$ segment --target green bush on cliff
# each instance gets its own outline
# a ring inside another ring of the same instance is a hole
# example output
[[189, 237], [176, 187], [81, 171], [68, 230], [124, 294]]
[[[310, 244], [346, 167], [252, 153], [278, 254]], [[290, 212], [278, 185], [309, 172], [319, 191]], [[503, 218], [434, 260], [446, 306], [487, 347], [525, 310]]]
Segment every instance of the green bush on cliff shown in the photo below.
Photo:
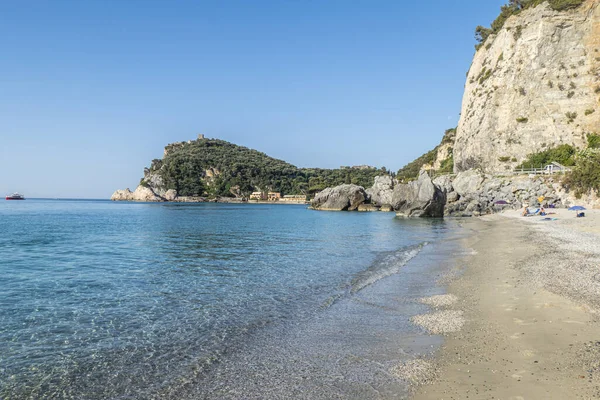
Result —
[[580, 152], [577, 156], [574, 168], [567, 174], [563, 180], [563, 184], [575, 193], [576, 197], [579, 198], [584, 194], [589, 193], [591, 189], [600, 192], [600, 135], [595, 133], [591, 133], [587, 135], [587, 149]]
[[[446, 130], [439, 146], [428, 152], [401, 168], [397, 173], [397, 177], [399, 180], [408, 181], [417, 178], [421, 169], [425, 165], [433, 165], [437, 160], [437, 153], [440, 146], [446, 145], [450, 145], [454, 143], [457, 131], [457, 128], [451, 128]], [[454, 164], [453, 153], [453, 148], [449, 146], [448, 151], [449, 157], [441, 162], [440, 169], [434, 172], [441, 173], [452, 173]]]
[[595, 133], [593, 134], [589, 134], [587, 135], [588, 149], [600, 149], [600, 135]]
[[[554, 10], [559, 11], [567, 10], [576, 8], [583, 4], [585, 0], [549, 0], [550, 5]], [[539, 1], [536, 3], [540, 3], [543, 1]]]
[[574, 192], [577, 198], [580, 198], [583, 194], [587, 193], [592, 189], [598, 192], [600, 191], [600, 152], [596, 151], [588, 151], [581, 154], [577, 161], [577, 165], [564, 177], [563, 184]]
[[420, 171], [423, 165], [432, 164], [436, 161], [438, 147], [424, 154], [418, 158], [413, 161], [409, 163], [399, 170], [397, 174], [397, 178], [404, 181], [413, 179], [418, 177]]
[[[529, 8], [535, 7], [545, 2], [547, 0], [509, 0], [509, 2], [501, 7], [500, 13], [496, 19], [494, 20], [489, 28], [481, 26], [477, 26], [475, 32], [475, 37], [478, 43], [476, 46], [477, 51], [480, 48], [490, 35], [498, 33], [503, 27], [505, 23], [511, 16], [519, 14], [522, 11]], [[557, 11], [562, 11], [576, 8], [583, 4], [585, 0], [548, 0], [549, 4], [551, 8]], [[520, 36], [520, 31], [517, 36], [516, 39]]]
[[573, 166], [575, 163], [576, 150], [573, 146], [566, 144], [540, 152], [529, 154], [524, 162], [515, 168], [518, 169], [525, 169], [542, 168], [552, 162], [556, 162], [566, 166]]
[[457, 128], [451, 128], [446, 130], [442, 139], [441, 144], [441, 145], [448, 144], [453, 144], [456, 136]]
[[[180, 195], [187, 196], [203, 195], [214, 196], [232, 196], [231, 190], [237, 187], [242, 194], [247, 195], [257, 189], [281, 192], [283, 194], [302, 194], [313, 193], [328, 187], [335, 186], [345, 183], [351, 183], [370, 188], [376, 176], [387, 174], [387, 170], [374, 168], [344, 168], [338, 169], [300, 168], [281, 160], [270, 157], [261, 152], [217, 139], [203, 139], [186, 143], [179, 143], [167, 146], [167, 153], [163, 159], [153, 161], [151, 170], [161, 176], [167, 189], [175, 189]], [[208, 170], [213, 176], [206, 176]]]
[[435, 171], [441, 174], [450, 174], [453, 172], [454, 164], [454, 160], [453, 155], [451, 155], [446, 159], [441, 162], [440, 170]]

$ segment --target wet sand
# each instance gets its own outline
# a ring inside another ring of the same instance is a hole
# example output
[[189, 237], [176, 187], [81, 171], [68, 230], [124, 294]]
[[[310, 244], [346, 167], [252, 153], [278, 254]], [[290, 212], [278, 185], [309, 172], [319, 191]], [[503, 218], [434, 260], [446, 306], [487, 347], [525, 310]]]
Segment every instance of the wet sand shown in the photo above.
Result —
[[541, 217], [522, 218], [515, 212], [465, 221], [464, 226], [474, 232], [464, 243], [474, 254], [456, 261], [463, 274], [448, 285], [448, 292], [456, 298], [422, 299], [433, 307], [429, 318], [413, 318], [413, 322], [419, 324], [433, 334], [445, 334], [446, 342], [431, 363], [428, 374], [419, 379], [413, 399], [585, 399], [600, 398], [600, 327], [598, 316], [600, 304], [600, 216], [597, 211], [587, 211], [584, 219], [574, 218], [575, 213], [559, 209], [555, 221], [542, 221]]

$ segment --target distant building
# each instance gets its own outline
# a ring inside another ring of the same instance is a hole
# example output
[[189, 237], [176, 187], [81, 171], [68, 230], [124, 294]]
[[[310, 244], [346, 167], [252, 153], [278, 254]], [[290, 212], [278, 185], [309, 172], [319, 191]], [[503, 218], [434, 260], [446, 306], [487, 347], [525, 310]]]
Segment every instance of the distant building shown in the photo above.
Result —
[[294, 203], [305, 203], [306, 201], [306, 196], [304, 195], [285, 195], [279, 199], [279, 202]]
[[352, 169], [364, 170], [375, 169], [377, 168], [372, 166], [366, 165], [360, 165], [358, 166], [352, 166]]
[[279, 201], [280, 197], [281, 199], [281, 194], [278, 192], [269, 192], [267, 198], [268, 201]]
[[281, 200], [282, 198], [281, 193], [277, 192], [252, 192], [249, 197], [249, 200], [254, 201], [263, 201], [276, 202]]
[[205, 135], [203, 134], [198, 134], [198, 140], [202, 140], [205, 139]]
[[258, 201], [265, 200], [267, 199], [266, 194], [263, 192], [253, 192], [248, 199]]
[[358, 166], [340, 166], [340, 169], [349, 169], [362, 170], [377, 169], [377, 168], [372, 166], [366, 165], [360, 165]]
[[563, 173], [569, 171], [570, 169], [556, 162], [551, 162], [550, 164], [545, 166], [544, 169], [544, 173], [549, 174], [559, 173]]

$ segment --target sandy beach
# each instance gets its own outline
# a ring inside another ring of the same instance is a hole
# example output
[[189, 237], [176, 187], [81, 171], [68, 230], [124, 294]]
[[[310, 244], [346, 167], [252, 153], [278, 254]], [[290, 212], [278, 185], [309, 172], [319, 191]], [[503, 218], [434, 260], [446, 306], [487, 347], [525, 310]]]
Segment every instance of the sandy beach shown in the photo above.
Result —
[[428, 374], [422, 374], [413, 399], [585, 399], [600, 398], [600, 326], [598, 320], [600, 305], [600, 211], [586, 211], [586, 218], [575, 218], [575, 212], [552, 209], [554, 220], [547, 221], [540, 217], [521, 217], [519, 211], [508, 211], [501, 214], [464, 221], [464, 227], [474, 232], [464, 244], [473, 254], [457, 261], [456, 268], [461, 274], [448, 285], [448, 295], [435, 299], [422, 299], [433, 308], [430, 314], [417, 317], [412, 320], [431, 333], [446, 335], [446, 341], [434, 360], [427, 361]]

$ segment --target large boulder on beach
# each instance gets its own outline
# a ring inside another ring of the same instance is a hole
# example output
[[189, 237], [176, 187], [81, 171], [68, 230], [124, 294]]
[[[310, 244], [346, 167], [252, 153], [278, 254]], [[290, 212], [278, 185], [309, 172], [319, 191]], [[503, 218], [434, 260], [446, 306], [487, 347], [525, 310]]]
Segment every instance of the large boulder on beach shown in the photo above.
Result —
[[441, 190], [447, 193], [453, 192], [454, 190], [452, 182], [453, 180], [453, 176], [449, 175], [443, 175], [436, 177], [433, 181], [434, 185], [438, 186]]
[[456, 191], [460, 197], [477, 195], [481, 188], [481, 186], [485, 179], [484, 174], [477, 170], [468, 170], [458, 174], [453, 181], [452, 184], [454, 191]]
[[369, 195], [372, 204], [379, 206], [386, 204], [390, 204], [392, 200], [394, 185], [394, 179], [389, 175], [386, 175], [375, 177], [373, 186], [365, 191]]
[[331, 188], [327, 188], [317, 194], [311, 203], [311, 208], [316, 210], [333, 211], [353, 211], [368, 200], [368, 196], [363, 187], [351, 184], [346, 184]]
[[443, 217], [446, 200], [445, 193], [440, 187], [435, 185], [427, 173], [422, 171], [418, 179], [407, 184], [400, 184], [395, 187], [391, 204], [397, 212], [397, 216], [414, 217]]

